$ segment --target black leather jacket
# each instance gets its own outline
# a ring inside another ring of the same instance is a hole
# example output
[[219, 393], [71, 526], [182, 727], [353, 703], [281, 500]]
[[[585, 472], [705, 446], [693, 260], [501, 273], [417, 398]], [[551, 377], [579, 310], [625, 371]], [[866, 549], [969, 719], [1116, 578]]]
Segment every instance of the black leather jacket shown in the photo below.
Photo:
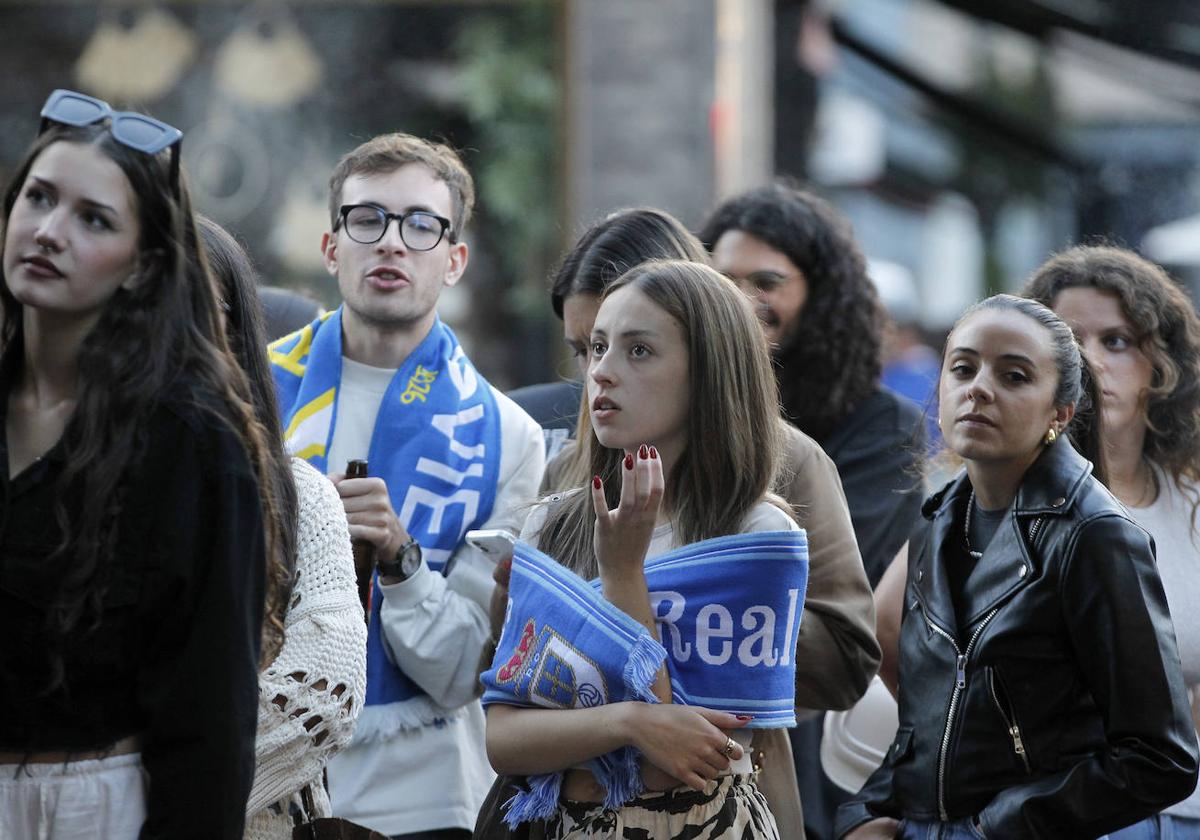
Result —
[[946, 821], [977, 815], [987, 838], [1094, 838], [1155, 813], [1192, 793], [1197, 779], [1197, 745], [1171, 621], [1148, 534], [1128, 518], [1120, 504], [1090, 475], [1092, 466], [1062, 439], [1047, 448], [1025, 475], [1013, 505], [964, 587], [962, 615], [956, 617], [947, 582], [946, 564], [962, 560], [963, 514], [971, 486], [964, 473], [925, 503], [924, 521], [911, 536], [901, 640], [899, 730], [882, 766], [838, 813], [837, 837], [875, 816]]

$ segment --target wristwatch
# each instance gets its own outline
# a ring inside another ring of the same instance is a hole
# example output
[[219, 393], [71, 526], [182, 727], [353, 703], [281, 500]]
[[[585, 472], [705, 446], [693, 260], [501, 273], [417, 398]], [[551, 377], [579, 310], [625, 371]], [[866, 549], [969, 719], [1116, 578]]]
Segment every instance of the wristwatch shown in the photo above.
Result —
[[390, 560], [382, 560], [377, 563], [378, 570], [381, 577], [388, 577], [397, 578], [401, 581], [406, 580], [414, 575], [420, 567], [422, 560], [422, 554], [421, 547], [417, 541], [411, 537], [397, 552], [394, 558]]

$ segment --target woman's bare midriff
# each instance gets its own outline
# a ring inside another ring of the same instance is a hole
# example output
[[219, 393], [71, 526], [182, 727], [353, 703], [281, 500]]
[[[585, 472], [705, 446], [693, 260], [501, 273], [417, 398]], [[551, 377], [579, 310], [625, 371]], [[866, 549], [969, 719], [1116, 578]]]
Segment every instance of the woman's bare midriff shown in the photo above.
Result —
[[[591, 772], [582, 768], [571, 768], [565, 772], [561, 790], [561, 798], [577, 802], [600, 803], [606, 799], [606, 791]], [[680, 786], [682, 782], [643, 760], [642, 765], [642, 775], [647, 791], [666, 791]]]
[[141, 737], [134, 735], [120, 740], [109, 747], [97, 750], [69, 751], [62, 750], [21, 752], [5, 750], [0, 750], [0, 764], [14, 764], [29, 763], [33, 764], [56, 763], [102, 759], [141, 752]]

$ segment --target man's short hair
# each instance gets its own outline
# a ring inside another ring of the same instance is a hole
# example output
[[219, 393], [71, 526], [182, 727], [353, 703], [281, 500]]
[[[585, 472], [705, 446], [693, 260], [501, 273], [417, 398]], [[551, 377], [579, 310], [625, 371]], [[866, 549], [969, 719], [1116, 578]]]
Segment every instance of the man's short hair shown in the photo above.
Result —
[[473, 179], [456, 151], [448, 145], [435, 143], [404, 133], [392, 133], [374, 137], [343, 156], [334, 169], [330, 179], [329, 207], [331, 216], [331, 225], [336, 225], [345, 182], [351, 175], [370, 175], [390, 173], [407, 164], [418, 163], [426, 167], [449, 188], [452, 201], [451, 238], [456, 242], [470, 220], [475, 198]]

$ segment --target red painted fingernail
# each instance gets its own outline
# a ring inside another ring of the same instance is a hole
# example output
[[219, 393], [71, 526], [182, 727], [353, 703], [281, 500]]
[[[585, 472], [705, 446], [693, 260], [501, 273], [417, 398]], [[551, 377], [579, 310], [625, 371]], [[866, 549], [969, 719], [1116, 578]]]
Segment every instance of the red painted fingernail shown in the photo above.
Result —
[[624, 466], [626, 470], [632, 470], [634, 462], [632, 454], [626, 454], [624, 461]]
[[652, 446], [649, 449], [650, 459], [658, 459], [658, 453], [656, 447]]
[[754, 716], [750, 715], [736, 715], [736, 718], [741, 721], [747, 721], [752, 720]]
[[648, 449], [646, 445], [642, 444], [638, 451], [638, 455], [639, 459], [644, 460], [648, 459], [649, 455]]
[[598, 475], [594, 475], [592, 482], [594, 489], [601, 489], [602, 485], [602, 481]]

